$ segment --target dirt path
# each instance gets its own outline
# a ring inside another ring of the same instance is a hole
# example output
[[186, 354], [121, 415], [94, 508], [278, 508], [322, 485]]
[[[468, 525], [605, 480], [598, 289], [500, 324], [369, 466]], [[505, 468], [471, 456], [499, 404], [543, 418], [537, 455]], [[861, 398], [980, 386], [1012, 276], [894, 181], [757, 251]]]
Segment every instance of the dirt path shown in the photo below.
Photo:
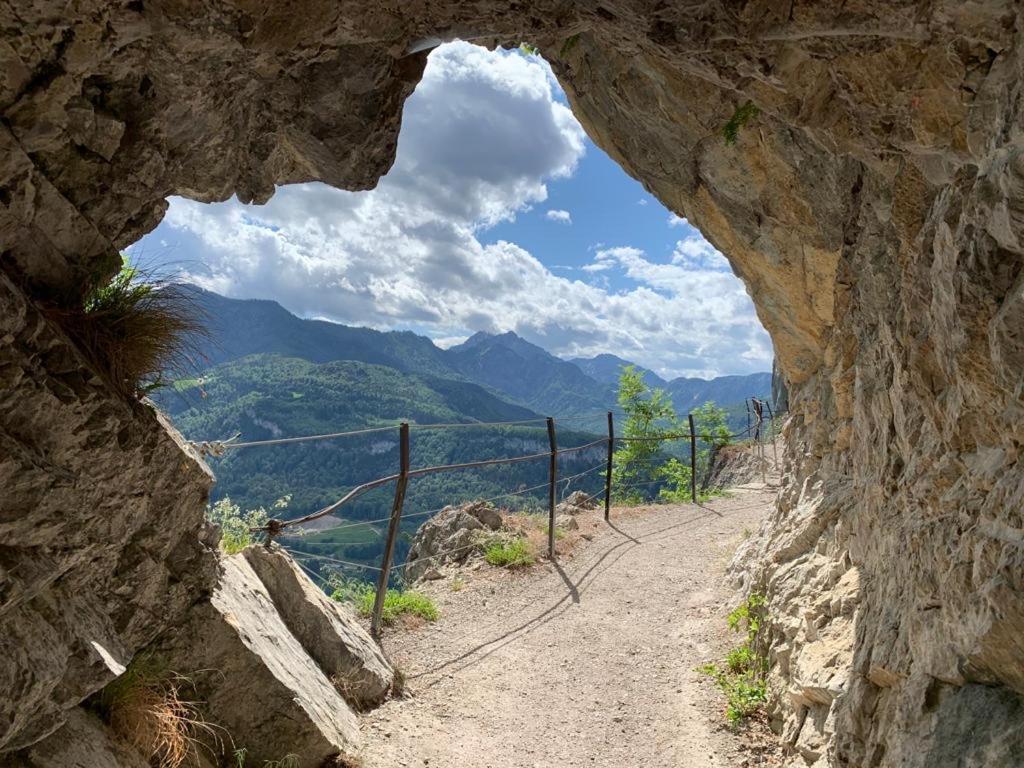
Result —
[[739, 542], [758, 526], [774, 495], [753, 485], [702, 506], [680, 505], [613, 511], [613, 525], [594, 524], [595, 535], [555, 568], [547, 564], [521, 575], [484, 567], [467, 575], [464, 585], [436, 581], [428, 587], [440, 605], [443, 616], [436, 624], [386, 637], [385, 648], [406, 674], [411, 696], [389, 702], [363, 719], [365, 768], [416, 766], [475, 768], [670, 767], [729, 767], [759, 764], [722, 723], [723, 700], [711, 683], [693, 668], [719, 658], [735, 638], [728, 637], [724, 619], [735, 598], [723, 584], [724, 568]]

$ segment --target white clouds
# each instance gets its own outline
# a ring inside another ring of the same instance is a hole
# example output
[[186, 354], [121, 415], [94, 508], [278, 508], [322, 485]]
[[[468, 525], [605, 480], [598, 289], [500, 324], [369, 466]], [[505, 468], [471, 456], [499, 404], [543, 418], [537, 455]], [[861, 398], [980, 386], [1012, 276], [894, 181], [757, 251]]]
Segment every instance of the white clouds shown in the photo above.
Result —
[[731, 272], [731, 268], [724, 256], [702, 237], [698, 235], [691, 235], [677, 242], [672, 257], [672, 263], [693, 269], [703, 269], [727, 272]]
[[688, 223], [686, 219], [677, 215], [673, 213], [670, 213], [667, 220], [668, 227], [675, 227], [688, 226]]
[[[159, 235], [188, 241], [205, 268], [194, 272], [196, 281], [225, 295], [273, 298], [298, 314], [381, 328], [416, 327], [448, 346], [476, 331], [515, 331], [557, 354], [582, 355], [614, 352], [667, 375], [706, 375], [768, 369], [771, 350], [742, 286], [710, 245], [690, 237], [679, 241], [669, 263], [657, 263], [635, 247], [597, 248], [592, 263], [581, 267], [590, 282], [559, 276], [513, 242], [482, 243], [477, 233], [546, 200], [548, 181], [572, 174], [584, 151], [584, 133], [565, 105], [558, 100], [549, 68], [542, 60], [458, 43], [440, 47], [431, 55], [423, 81], [406, 104], [395, 166], [372, 192], [350, 193], [313, 183], [282, 188], [266, 206], [207, 205], [174, 198]], [[544, 217], [557, 223], [571, 224], [570, 211], [551, 208]], [[611, 275], [622, 282], [616, 292], [608, 288]]]
[[435, 345], [443, 349], [447, 349], [462, 343], [468, 339], [468, 335], [457, 335], [459, 336], [435, 337], [432, 339]]

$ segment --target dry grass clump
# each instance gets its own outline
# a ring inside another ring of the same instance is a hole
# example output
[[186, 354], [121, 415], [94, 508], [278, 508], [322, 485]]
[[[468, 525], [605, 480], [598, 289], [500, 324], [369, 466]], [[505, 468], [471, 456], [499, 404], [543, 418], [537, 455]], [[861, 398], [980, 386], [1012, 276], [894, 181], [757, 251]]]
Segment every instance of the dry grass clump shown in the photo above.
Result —
[[364, 712], [370, 710], [375, 706], [376, 702], [370, 701], [363, 697], [361, 693], [361, 685], [352, 673], [347, 675], [337, 675], [331, 678], [331, 682], [343, 698], [355, 712]]
[[101, 692], [97, 703], [101, 714], [116, 735], [137, 749], [159, 768], [180, 768], [191, 756], [197, 763], [199, 747], [210, 749], [200, 737], [206, 737], [216, 745], [221, 742], [215, 727], [205, 721], [195, 702], [183, 698], [182, 691], [192, 686], [188, 679], [175, 673], [161, 673], [153, 663], [144, 660], [131, 667]]
[[107, 285], [96, 287], [87, 294], [80, 307], [50, 309], [47, 314], [57, 322], [102, 376], [122, 395], [137, 399], [165, 383], [164, 376], [170, 373], [184, 373], [193, 367], [198, 356], [196, 342], [205, 332], [197, 305], [182, 285], [143, 272], [126, 261], [120, 272]]

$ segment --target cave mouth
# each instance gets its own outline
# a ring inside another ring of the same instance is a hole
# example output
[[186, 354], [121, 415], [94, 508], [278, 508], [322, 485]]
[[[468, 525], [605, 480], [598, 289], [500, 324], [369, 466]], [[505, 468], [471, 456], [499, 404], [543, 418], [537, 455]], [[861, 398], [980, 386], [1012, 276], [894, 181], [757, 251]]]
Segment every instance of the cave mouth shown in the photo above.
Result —
[[[187, 439], [199, 442], [240, 434], [242, 441], [262, 441], [367, 428], [370, 422], [509, 421], [554, 415], [566, 446], [605, 434], [607, 411], [624, 418], [615, 389], [624, 362], [640, 365], [647, 387], [667, 391], [684, 432], [687, 413], [709, 399], [724, 407], [730, 433], [751, 426], [747, 398], [770, 396], [771, 344], [743, 284], [722, 254], [685, 220], [668, 210], [587, 137], [546, 61], [531, 49], [490, 49], [455, 41], [431, 52], [422, 81], [406, 103], [395, 163], [372, 191], [350, 192], [315, 183], [281, 186], [265, 204], [202, 203], [174, 197], [161, 224], [126, 251], [130, 262], [200, 287], [195, 307], [215, 331], [202, 345], [195, 370], [182, 371], [155, 400]], [[218, 478], [210, 498], [294, 520], [335, 502], [338, 486], [349, 488], [395, 471], [398, 447], [396, 431], [352, 442], [274, 447], [208, 459]], [[504, 477], [500, 468], [478, 470], [471, 480], [412, 481], [406, 501], [414, 519], [428, 510], [545, 483], [545, 468]], [[546, 450], [544, 423], [514, 428], [505, 443], [489, 444], [482, 429], [472, 448], [460, 449], [453, 438], [413, 434], [415, 466], [488, 459]], [[413, 400], [386, 412], [364, 413], [368, 388], [396, 389], [425, 374], [468, 379], [499, 397], [486, 411], [478, 400], [435, 387], [428, 394], [452, 407], [442, 415]], [[349, 562], [378, 563], [384, 538], [369, 524], [328, 554]], [[540, 373], [565, 391], [559, 398], [502, 380], [523, 375], [507, 367], [510, 358], [543, 360]], [[591, 472], [562, 491], [602, 492], [604, 456], [592, 455], [592, 468], [569, 456], [559, 471], [566, 476]], [[333, 517], [378, 523], [390, 503], [390, 491], [381, 489]], [[381, 352], [395, 344], [388, 336], [371, 336], [367, 331], [411, 331], [439, 349], [405, 349], [415, 362]], [[329, 469], [333, 485], [316, 476], [326, 449], [367, 466]], [[668, 443], [664, 456], [654, 451], [645, 461], [675, 457], [689, 465], [689, 444]], [[650, 473], [634, 478], [647, 500], [667, 486]], [[442, 371], [416, 366], [423, 355], [445, 356]], [[467, 346], [491, 345], [471, 372]], [[286, 481], [274, 467], [297, 467], [306, 482]], [[304, 542], [288, 541], [289, 551], [316, 555]], [[285, 313], [249, 299], [271, 299], [297, 317]], [[402, 563], [409, 541], [401, 541], [396, 560]], [[350, 379], [358, 373], [369, 377], [363, 386]], [[356, 459], [364, 451], [377, 461]]]
[[[6, 392], [0, 472], [12, 490], [2, 495], [6, 568], [19, 599], [5, 604], [7, 627], [22, 653], [4, 655], [0, 676], [15, 686], [0, 707], [3, 750], [31, 744], [60, 727], [69, 710], [112, 677], [103, 660], [85, 654], [93, 642], [131, 655], [183, 617], [216, 580], [198, 536], [211, 479], [154, 413], [125, 407], [38, 312], [39, 300], [69, 301], [118, 266], [120, 250], [157, 226], [172, 194], [199, 200], [267, 201], [279, 185], [318, 180], [340, 189], [370, 190], [393, 163], [404, 103], [422, 77], [426, 55], [407, 53], [415, 39], [488, 29], [498, 40], [531, 40], [547, 54], [577, 118], [597, 144], [668, 207], [698, 227], [740, 274], [771, 337], [793, 400], [786, 485], [756, 567], [784, 624], [776, 638], [780, 718], [806, 763], [920, 765], [943, 748], [936, 723], [991, 719], [991, 709], [970, 695], [971, 682], [1021, 691], [1020, 433], [1022, 191], [1020, 4], [993, 0], [951, 12], [947, 4], [829, 3], [655, 4], [623, 1], [597, 4], [540, 3], [534, 7], [433, 3], [390, 9], [312, 2], [281, 8], [213, 2], [206, 18], [183, 4], [134, 2], [21, 13], [3, 53], [1, 234], [0, 325]], [[853, 662], [822, 667], [823, 639], [843, 644]], [[303, 286], [322, 271], [315, 258], [303, 257]], [[124, 589], [124, 568], [137, 568], [141, 589]], [[722, 130], [744, 115], [733, 144], [721, 140]], [[805, 621], [808, 592], [820, 590], [813, 621]], [[935, 679], [944, 683], [936, 702], [920, 700]], [[837, 591], [864, 574], [853, 601]], [[424, 220], [423, 237], [451, 236]], [[428, 263], [456, 284], [463, 275]], [[979, 752], [966, 759], [997, 765]]]
[[230, 297], [272, 299], [299, 316], [387, 330], [413, 330], [444, 347], [459, 343], [476, 332], [513, 332], [563, 358], [611, 353], [635, 362], [668, 380], [679, 376], [704, 378], [772, 370], [772, 346], [741, 280], [734, 275], [725, 257], [691, 224], [668, 210], [587, 137], [546, 61], [530, 49], [490, 50], [466, 42], [445, 43], [431, 52], [422, 80], [406, 103], [395, 163], [373, 191], [348, 192], [317, 183], [281, 186], [265, 205], [245, 205], [236, 200], [206, 204], [173, 197], [161, 225], [126, 250], [132, 260]]

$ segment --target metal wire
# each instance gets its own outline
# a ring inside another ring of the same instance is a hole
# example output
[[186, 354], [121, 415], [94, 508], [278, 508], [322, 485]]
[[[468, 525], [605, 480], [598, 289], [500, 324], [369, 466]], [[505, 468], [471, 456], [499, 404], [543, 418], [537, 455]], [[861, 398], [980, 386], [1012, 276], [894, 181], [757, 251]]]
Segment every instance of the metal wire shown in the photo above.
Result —
[[474, 542], [474, 543], [440, 553], [429, 557], [421, 558], [417, 558], [411, 561], [408, 560], [404, 563], [392, 566], [389, 570], [392, 571], [404, 568], [411, 563], [417, 563], [430, 561], [453, 554], [453, 553], [469, 549], [482, 547], [480, 542]]
[[608, 438], [604, 437], [586, 444], [565, 449], [559, 448], [557, 452], [560, 455], [585, 450], [600, 445], [606, 445], [608, 442]]
[[[221, 441], [194, 441], [190, 444], [203, 455], [222, 455], [225, 450], [232, 449], [278, 445], [317, 441], [391, 431], [400, 428], [400, 424], [340, 432], [282, 438], [241, 442], [234, 442], [234, 438]], [[421, 424], [409, 424], [410, 429], [445, 429], [477, 427], [511, 426], [546, 422], [546, 418], [490, 422], [472, 422]]]
[[449, 423], [423, 424], [409, 423], [410, 429], [444, 429], [476, 427], [508, 426], [538, 423], [545, 424], [547, 419], [542, 417], [541, 418], [495, 422], [467, 422]]
[[380, 572], [381, 568], [370, 565], [337, 559], [327, 556], [310, 553], [300, 550], [293, 550], [285, 547], [286, 551], [294, 556], [305, 557], [308, 559], [316, 559], [338, 564]]
[[206, 452], [220, 455], [215, 451], [219, 448], [221, 452], [227, 449], [232, 449], [297, 443], [330, 439], [390, 431], [397, 427], [389, 426], [349, 431], [306, 436], [302, 436], [243, 442], [215, 441], [191, 442], [192, 445], [202, 452], [205, 445], [207, 448]]
[[656, 436], [635, 436], [637, 437], [617, 436], [613, 437], [615, 442], [628, 442], [651, 441], [660, 441], [678, 439], [690, 439], [692, 435], [688, 434], [672, 434]]

